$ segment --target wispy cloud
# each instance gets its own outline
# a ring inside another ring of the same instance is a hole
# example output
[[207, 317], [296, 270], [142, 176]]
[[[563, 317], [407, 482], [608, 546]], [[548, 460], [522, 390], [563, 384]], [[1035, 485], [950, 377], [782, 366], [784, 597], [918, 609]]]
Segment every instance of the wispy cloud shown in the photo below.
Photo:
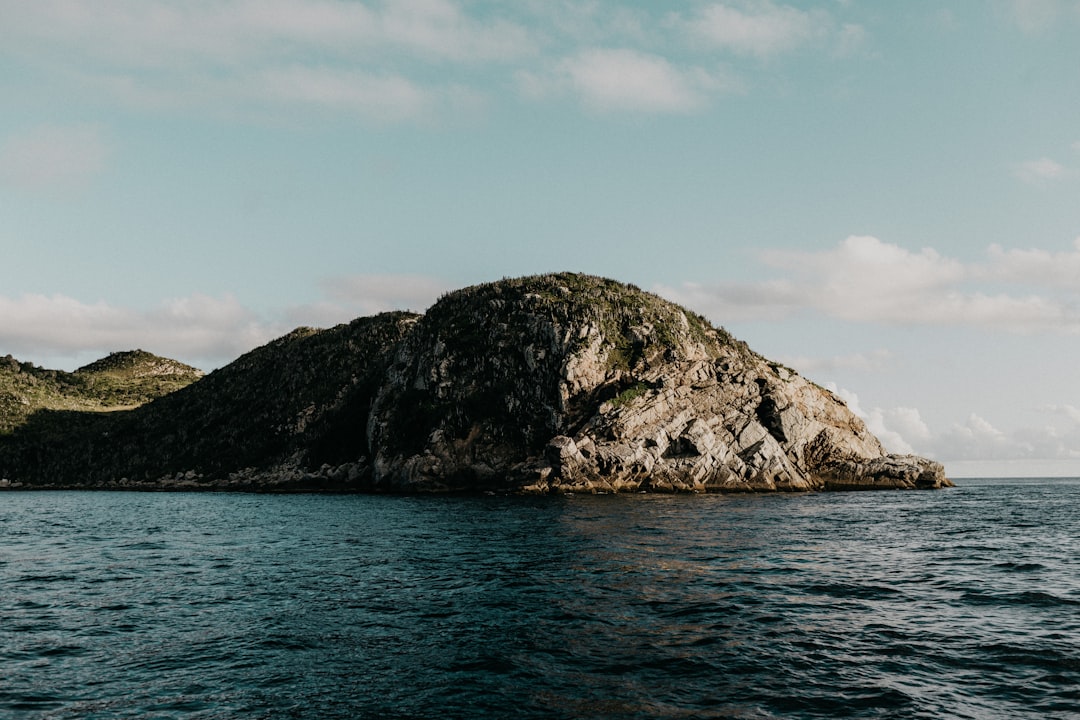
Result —
[[85, 358], [88, 353], [103, 355], [113, 351], [139, 348], [210, 367], [232, 360], [240, 354], [271, 339], [282, 332], [283, 328], [265, 323], [232, 296], [213, 297], [198, 295], [169, 300], [150, 310], [137, 310], [100, 301], [89, 303], [61, 294], [51, 295], [29, 294], [17, 297], [0, 296], [0, 347], [22, 359], [51, 358]]
[[28, 294], [15, 297], [0, 295], [0, 349], [24, 360], [41, 362], [45, 357], [66, 367], [116, 351], [138, 348], [192, 363], [207, 369], [219, 366], [299, 325], [328, 326], [393, 309], [423, 311], [451, 287], [446, 283], [430, 276], [415, 275], [371, 274], [331, 277], [321, 283], [322, 300], [312, 304], [282, 308], [267, 316], [258, 315], [230, 293], [217, 297], [199, 294], [166, 300], [151, 309], [141, 310], [100, 300], [91, 303], [65, 295]]
[[535, 44], [523, 26], [499, 18], [482, 21], [469, 16], [458, 3], [447, 0], [397, 0], [377, 3], [343, 2], [332, 0], [229, 0], [176, 3], [159, 0], [101, 0], [92, 6], [60, 0], [39, 0], [31, 4], [3, 0], [5, 28], [0, 35], [24, 45], [30, 42], [57, 43], [98, 62], [109, 61], [118, 66], [151, 67], [230, 67], [245, 61], [300, 57], [312, 53], [323, 60], [329, 58], [362, 59], [397, 50], [436, 61], [506, 60], [532, 51]]
[[1073, 250], [1054, 252], [1036, 248], [1016, 249], [1006, 249], [996, 244], [989, 246], [987, 262], [974, 267], [972, 271], [979, 278], [996, 282], [1034, 287], [1053, 288], [1074, 292], [1080, 291], [1080, 236], [1073, 241]]
[[294, 66], [269, 70], [245, 90], [257, 101], [261, 99], [291, 105], [313, 106], [328, 110], [339, 110], [374, 119], [389, 121], [423, 117], [425, 112], [435, 109], [438, 92], [422, 87], [399, 75], [375, 75], [355, 70], [341, 70], [323, 67]]
[[924, 441], [915, 443], [916, 450], [938, 457], [961, 461], [1010, 460], [1080, 460], [1080, 425], [1072, 421], [1058, 422], [1048, 415], [1042, 416], [1046, 422], [1037, 426], [1029, 425], [1005, 432], [976, 413], [971, 413], [963, 420], [953, 423], [942, 431], [934, 433]]
[[314, 108], [385, 122], [427, 121], [484, 106], [485, 93], [491, 93], [493, 71], [533, 99], [575, 94], [590, 112], [684, 113], [703, 109], [714, 95], [743, 87], [730, 63], [777, 57], [808, 47], [841, 55], [866, 44], [866, 30], [858, 24], [843, 22], [826, 10], [806, 10], [765, 0], [715, 2], [684, 13], [589, 2], [470, 3], [459, 0], [227, 0], [178, 3], [167, 0], [101, 0], [91, 6], [66, 0], [0, 0], [0, 52], [85, 100], [118, 103], [139, 109], [211, 111], [232, 117], [273, 119]]
[[784, 363], [796, 368], [802, 373], [813, 376], [819, 376], [840, 371], [880, 372], [889, 369], [894, 356], [890, 350], [879, 349], [874, 351], [824, 357], [788, 356], [780, 358]]
[[1015, 171], [1016, 176], [1023, 181], [1030, 184], [1061, 179], [1068, 174], [1067, 168], [1061, 164], [1049, 158], [1044, 157], [1036, 160], [1026, 161], [1018, 165]]
[[1018, 27], [1027, 34], [1036, 34], [1051, 28], [1063, 17], [1075, 16], [1080, 9], [1080, 5], [1073, 0], [1004, 0], [1003, 4], [1006, 16]]
[[[1048, 186], [1049, 184], [1077, 177], [1077, 168], [1066, 161], [1064, 163], [1047, 156], [1018, 163], [1013, 167], [1013, 176], [1025, 183], [1037, 186]], [[1080, 152], [1080, 141], [1075, 141], [1068, 146], [1074, 152]], [[1080, 21], [1080, 0], [1077, 1], [1077, 17]]]
[[42, 68], [86, 93], [97, 92], [138, 107], [220, 109], [225, 112], [265, 112], [313, 105], [381, 120], [428, 119], [434, 110], [445, 110], [442, 101], [457, 97], [453, 87], [421, 81], [422, 69], [445, 63], [471, 64], [507, 62], [536, 52], [536, 42], [522, 25], [496, 17], [477, 20], [452, 0], [401, 0], [371, 4], [325, 0], [223, 0], [219, 2], [170, 3], [159, 0], [103, 0], [91, 6], [58, 0], [24, 3], [0, 0], [0, 46], [30, 66]]
[[651, 113], [687, 113], [703, 107], [712, 93], [736, 88], [738, 84], [722, 72], [708, 70], [699, 66], [680, 66], [661, 56], [630, 49], [594, 48], [564, 59], [545, 72], [522, 72], [518, 74], [518, 83], [526, 97], [539, 98], [570, 93], [578, 97], [586, 108], [595, 112], [625, 111]]
[[316, 303], [290, 308], [286, 315], [293, 324], [325, 326], [348, 321], [356, 317], [370, 315], [392, 310], [407, 310], [415, 312], [423, 312], [443, 294], [453, 288], [449, 284], [435, 277], [415, 274], [353, 274], [327, 278], [319, 284], [324, 298]]
[[863, 409], [855, 392], [829, 384], [829, 388], [863, 419], [867, 426], [890, 452], [921, 454], [945, 462], [947, 472], [951, 462], [961, 466], [970, 463], [1024, 461], [1029, 465], [1074, 463], [1080, 459], [1080, 410], [1070, 405], [1056, 405], [1030, 409], [1034, 415], [1033, 421], [1009, 431], [1002, 430], [977, 413], [972, 412], [942, 428], [933, 428], [924, 419], [918, 409], [909, 407]]
[[830, 30], [831, 20], [824, 11], [804, 11], [790, 5], [777, 5], [767, 0], [758, 0], [753, 2], [727, 3], [714, 3], [706, 6], [698, 13], [688, 18], [676, 17], [676, 22], [682, 25], [691, 36], [712, 47], [743, 55], [766, 57], [788, 52], [817, 38], [825, 36]]
[[845, 321], [903, 325], [962, 325], [1021, 333], [1039, 332], [1080, 333], [1080, 312], [1077, 279], [1080, 275], [1080, 240], [1072, 251], [1053, 253], [1040, 250], [1006, 250], [992, 245], [987, 261], [965, 263], [926, 247], [916, 252], [867, 236], [851, 236], [832, 249], [820, 251], [766, 251], [760, 258], [781, 277], [754, 283], [685, 284], [679, 287], [658, 286], [656, 292], [704, 311], [720, 323], [753, 320], [785, 320], [801, 313], [816, 312]]
[[85, 183], [104, 170], [108, 159], [109, 147], [100, 128], [92, 125], [67, 126], [49, 125], [32, 128], [8, 137], [0, 146], [0, 183], [21, 189], [40, 190], [77, 187]]

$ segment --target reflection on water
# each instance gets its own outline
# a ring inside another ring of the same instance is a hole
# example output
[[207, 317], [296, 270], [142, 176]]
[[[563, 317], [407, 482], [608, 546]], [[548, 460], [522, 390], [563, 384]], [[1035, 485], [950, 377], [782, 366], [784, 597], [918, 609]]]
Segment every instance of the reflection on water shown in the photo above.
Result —
[[0, 495], [2, 605], [0, 715], [30, 718], [434, 717], [789, 718], [874, 717], [1073, 717], [1080, 704], [1080, 574], [1073, 543], [1080, 533], [1080, 482], [970, 483], [949, 491], [762, 496], [368, 497], [34, 493]]

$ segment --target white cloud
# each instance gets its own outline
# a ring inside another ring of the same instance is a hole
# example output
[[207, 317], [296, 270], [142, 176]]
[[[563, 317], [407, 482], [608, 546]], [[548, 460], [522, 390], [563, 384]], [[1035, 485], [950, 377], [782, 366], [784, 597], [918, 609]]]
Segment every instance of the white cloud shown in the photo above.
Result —
[[1038, 287], [1056, 287], [1074, 291], [1080, 287], [1080, 236], [1073, 243], [1074, 250], [1063, 252], [1051, 252], [1037, 248], [1007, 250], [996, 244], [990, 246], [988, 250], [989, 262], [983, 267], [976, 271], [979, 276], [998, 282], [1021, 284]]
[[[877, 437], [888, 452], [907, 454], [912, 454], [917, 452], [901, 432], [888, 426], [887, 413], [879, 408], [874, 408], [867, 412], [862, 408], [857, 394], [845, 388], [838, 387], [835, 383], [830, 382], [825, 384], [826, 388], [843, 401], [854, 414], [863, 420], [870, 432]], [[921, 419], [916, 409], [902, 408], [898, 414], [903, 420], [903, 424], [909, 426], [921, 424]]]
[[[710, 46], [737, 54], [767, 57], [791, 51], [830, 32], [831, 20], [823, 11], [804, 11], [789, 5], [776, 5], [766, 0], [752, 2], [730, 3], [714, 3], [706, 6], [693, 18], [679, 21], [693, 37]], [[851, 41], [856, 26], [850, 26], [845, 32], [847, 42]]]
[[537, 99], [572, 91], [591, 111], [605, 112], [622, 111], [653, 113], [686, 113], [702, 108], [712, 93], [736, 88], [737, 84], [721, 72], [710, 71], [701, 67], [677, 65], [661, 56], [630, 49], [596, 48], [580, 52], [557, 63], [550, 71], [541, 73], [522, 71], [517, 76], [519, 86], [525, 96]]
[[605, 3], [589, 0], [585, 2], [578, 0], [516, 0], [515, 5], [528, 11], [531, 16], [531, 25], [550, 28], [543, 35], [546, 42], [568, 42], [578, 46], [602, 45], [613, 41], [624, 42], [628, 40], [642, 41], [655, 36], [658, 28], [647, 7], [633, 7], [629, 4]]
[[[868, 428], [890, 452], [919, 454], [939, 460], [945, 464], [947, 473], [953, 474], [951, 468], [962, 469], [968, 475], [1001, 474], [1005, 467], [1021, 474], [1041, 474], [1031, 468], [1044, 468], [1043, 474], [1059, 474], [1076, 470], [1076, 461], [1080, 459], [1080, 409], [1070, 405], [1051, 405], [1036, 409], [1039, 414], [1035, 421], [1007, 432], [1000, 429], [987, 419], [973, 412], [942, 430], [934, 430], [925, 422], [918, 409], [909, 407], [862, 409], [857, 394], [828, 382], [827, 387], [845, 402], [854, 413], [864, 420]], [[1067, 422], [1063, 428], [1054, 419], [1063, 417]]]
[[1005, 0], [1006, 11], [1012, 21], [1024, 32], [1034, 34], [1052, 26], [1062, 14], [1065, 4], [1060, 0]]
[[479, 3], [451, 0], [102, 0], [91, 5], [65, 0], [0, 0], [0, 50], [56, 87], [94, 101], [119, 102], [138, 109], [211, 111], [230, 117], [288, 120], [311, 107], [383, 121], [428, 121], [479, 107], [480, 82], [490, 85], [492, 66], [516, 79], [520, 90], [530, 97], [555, 97], [574, 92], [589, 110], [682, 113], [699, 109], [717, 92], [739, 90], [740, 82], [715, 59], [696, 63], [678, 59], [688, 50], [715, 56], [717, 50], [741, 58], [769, 58], [812, 44], [845, 55], [864, 46], [867, 32], [861, 25], [836, 22], [830, 13], [762, 0], [711, 3], [694, 12], [668, 13], [654, 7], [624, 7], [609, 3], [565, 1], [505, 3]]
[[404, 47], [422, 51], [436, 57], [457, 60], [504, 60], [528, 54], [535, 50], [535, 43], [526, 29], [513, 22], [498, 20], [484, 23], [468, 18], [456, 4], [447, 0], [394, 0], [384, 5], [380, 25], [381, 33], [386, 39]]
[[1068, 404], [1057, 405], [1052, 404], [1039, 409], [1052, 414], [1063, 416], [1080, 427], [1080, 409], [1072, 405]]
[[233, 297], [228, 295], [218, 298], [200, 295], [171, 300], [149, 311], [139, 311], [102, 302], [88, 303], [63, 295], [30, 294], [17, 297], [0, 296], [0, 346], [21, 359], [32, 360], [40, 357], [65, 358], [85, 357], [89, 353], [106, 354], [110, 352], [137, 348], [211, 367], [230, 361], [244, 352], [281, 334], [282, 328], [262, 323]]
[[1015, 173], [1018, 178], [1025, 182], [1030, 184], [1061, 179], [1067, 175], [1068, 171], [1064, 166], [1049, 158], [1044, 157], [1036, 160], [1026, 161], [1017, 166]]
[[399, 120], [421, 117], [435, 105], [436, 94], [400, 76], [378, 76], [356, 71], [345, 71], [322, 67], [318, 68], [295, 66], [270, 70], [248, 89], [258, 97], [280, 101], [287, 104], [315, 106], [330, 110], [342, 110], [380, 120]]
[[963, 277], [964, 267], [957, 261], [942, 257], [934, 249], [926, 248], [916, 253], [868, 236], [851, 236], [840, 243], [835, 249], [816, 253], [796, 251], [768, 251], [762, 256], [766, 264], [800, 275], [804, 292], [808, 283], [814, 283], [815, 304], [832, 315], [851, 320], [882, 319], [904, 322], [923, 310], [915, 305], [929, 290], [956, 282]]
[[966, 263], [941, 255], [929, 247], [916, 252], [870, 237], [851, 236], [832, 249], [814, 252], [773, 250], [761, 254], [762, 262], [783, 273], [783, 277], [756, 283], [685, 284], [679, 288], [657, 287], [656, 292], [712, 316], [720, 324], [750, 320], [783, 320], [800, 313], [815, 312], [846, 321], [904, 325], [969, 326], [1020, 333], [1049, 332], [1080, 334], [1080, 285], [1075, 281], [1080, 271], [1080, 249], [1064, 253], [1048, 253], [1044, 251], [1007, 251], [992, 245], [987, 263]]
[[91, 5], [60, 0], [41, 0], [31, 3], [0, 0], [0, 47], [30, 67], [42, 69], [82, 93], [95, 92], [140, 107], [193, 107], [229, 113], [265, 112], [309, 105], [383, 119], [427, 119], [460, 93], [454, 87], [420, 82], [423, 70], [444, 63], [472, 64], [510, 61], [536, 53], [537, 45], [524, 26], [497, 18], [486, 20], [474, 19], [452, 0], [399, 0], [377, 3], [341, 2], [330, 0], [230, 0], [177, 3], [164, 0], [102, 0]]
[[893, 355], [889, 350], [880, 349], [871, 352], [840, 355], [823, 358], [800, 356], [788, 356], [779, 358], [782, 362], [791, 367], [797, 368], [802, 375], [818, 376], [839, 371], [882, 372], [890, 367]]
[[888, 421], [884, 413], [880, 409], [876, 408], [865, 415], [863, 419], [871, 433], [877, 437], [888, 452], [903, 454], [918, 454], [916, 450], [907, 440], [900, 431], [888, 428]]
[[31, 42], [60, 44], [97, 62], [111, 62], [120, 66], [177, 68], [212, 65], [223, 69], [245, 61], [309, 55], [357, 59], [397, 50], [434, 61], [505, 60], [535, 51], [535, 45], [525, 27], [499, 19], [483, 22], [470, 18], [451, 0], [396, 0], [380, 3], [341, 2], [332, 0], [204, 0], [182, 3], [159, 0], [100, 0], [91, 6], [60, 0], [37, 0], [32, 4], [3, 0], [0, 7], [7, 9], [1, 37], [24, 46]]
[[756, 282], [739, 282], [729, 281], [710, 285], [694, 282], [686, 282], [676, 288], [660, 284], [653, 286], [652, 291], [664, 297], [708, 315], [720, 323], [740, 322], [781, 321], [803, 310], [803, 290], [786, 278]]
[[867, 46], [868, 40], [868, 36], [865, 28], [860, 25], [849, 23], [844, 23], [836, 33], [836, 42], [835, 53], [839, 56], [846, 56], [853, 55], [861, 51]]
[[261, 318], [230, 294], [215, 297], [199, 294], [167, 300], [146, 311], [100, 301], [89, 303], [64, 295], [29, 294], [16, 297], [0, 296], [0, 349], [21, 359], [40, 363], [45, 357], [68, 368], [114, 351], [139, 348], [208, 368], [219, 366], [299, 325], [328, 326], [389, 310], [400, 309], [423, 311], [451, 287], [438, 279], [419, 275], [354, 275], [329, 278], [321, 284], [325, 299], [312, 304], [281, 309], [275, 318]]
[[950, 457], [967, 460], [986, 459], [1004, 459], [1032, 456], [1034, 448], [1031, 444], [1008, 435], [995, 427], [989, 421], [972, 412], [964, 422], [954, 424], [937, 438], [937, 445], [946, 449]]
[[99, 127], [87, 125], [50, 126], [37, 127], [9, 137], [0, 146], [0, 183], [14, 187], [35, 190], [72, 187], [82, 185], [104, 170], [110, 152]]
[[885, 422], [901, 436], [917, 444], [930, 440], [932, 436], [931, 431], [923, 419], [918, 409], [910, 407], [898, 407], [886, 411], [883, 415]]
[[415, 312], [423, 312], [443, 294], [452, 289], [450, 285], [436, 278], [422, 275], [406, 274], [356, 274], [327, 278], [320, 285], [326, 299], [319, 302], [288, 309], [287, 316], [293, 324], [324, 326], [345, 322], [361, 316], [367, 316], [391, 310], [407, 310]]

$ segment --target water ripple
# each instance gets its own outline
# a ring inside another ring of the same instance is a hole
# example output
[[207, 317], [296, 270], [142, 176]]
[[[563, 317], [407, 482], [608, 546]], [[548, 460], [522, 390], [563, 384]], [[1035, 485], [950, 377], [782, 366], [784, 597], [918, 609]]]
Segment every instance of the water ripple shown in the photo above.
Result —
[[80, 493], [5, 494], [0, 508], [2, 608], [0, 716], [23, 719], [460, 717], [605, 718], [1080, 718], [1080, 564], [1073, 545], [1080, 534], [1080, 481], [1006, 483], [982, 481], [945, 492], [706, 497], [426, 498]]

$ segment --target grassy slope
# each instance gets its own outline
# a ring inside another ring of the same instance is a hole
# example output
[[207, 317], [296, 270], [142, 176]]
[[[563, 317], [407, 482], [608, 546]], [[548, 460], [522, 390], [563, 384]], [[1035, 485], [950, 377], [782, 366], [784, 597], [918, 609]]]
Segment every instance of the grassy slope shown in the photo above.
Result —
[[43, 410], [98, 412], [132, 408], [185, 387], [202, 377], [203, 373], [195, 368], [136, 349], [129, 352], [115, 353], [71, 373], [40, 368], [30, 363], [20, 362], [9, 356], [0, 359], [0, 434], [8, 434], [26, 423], [34, 413]]

